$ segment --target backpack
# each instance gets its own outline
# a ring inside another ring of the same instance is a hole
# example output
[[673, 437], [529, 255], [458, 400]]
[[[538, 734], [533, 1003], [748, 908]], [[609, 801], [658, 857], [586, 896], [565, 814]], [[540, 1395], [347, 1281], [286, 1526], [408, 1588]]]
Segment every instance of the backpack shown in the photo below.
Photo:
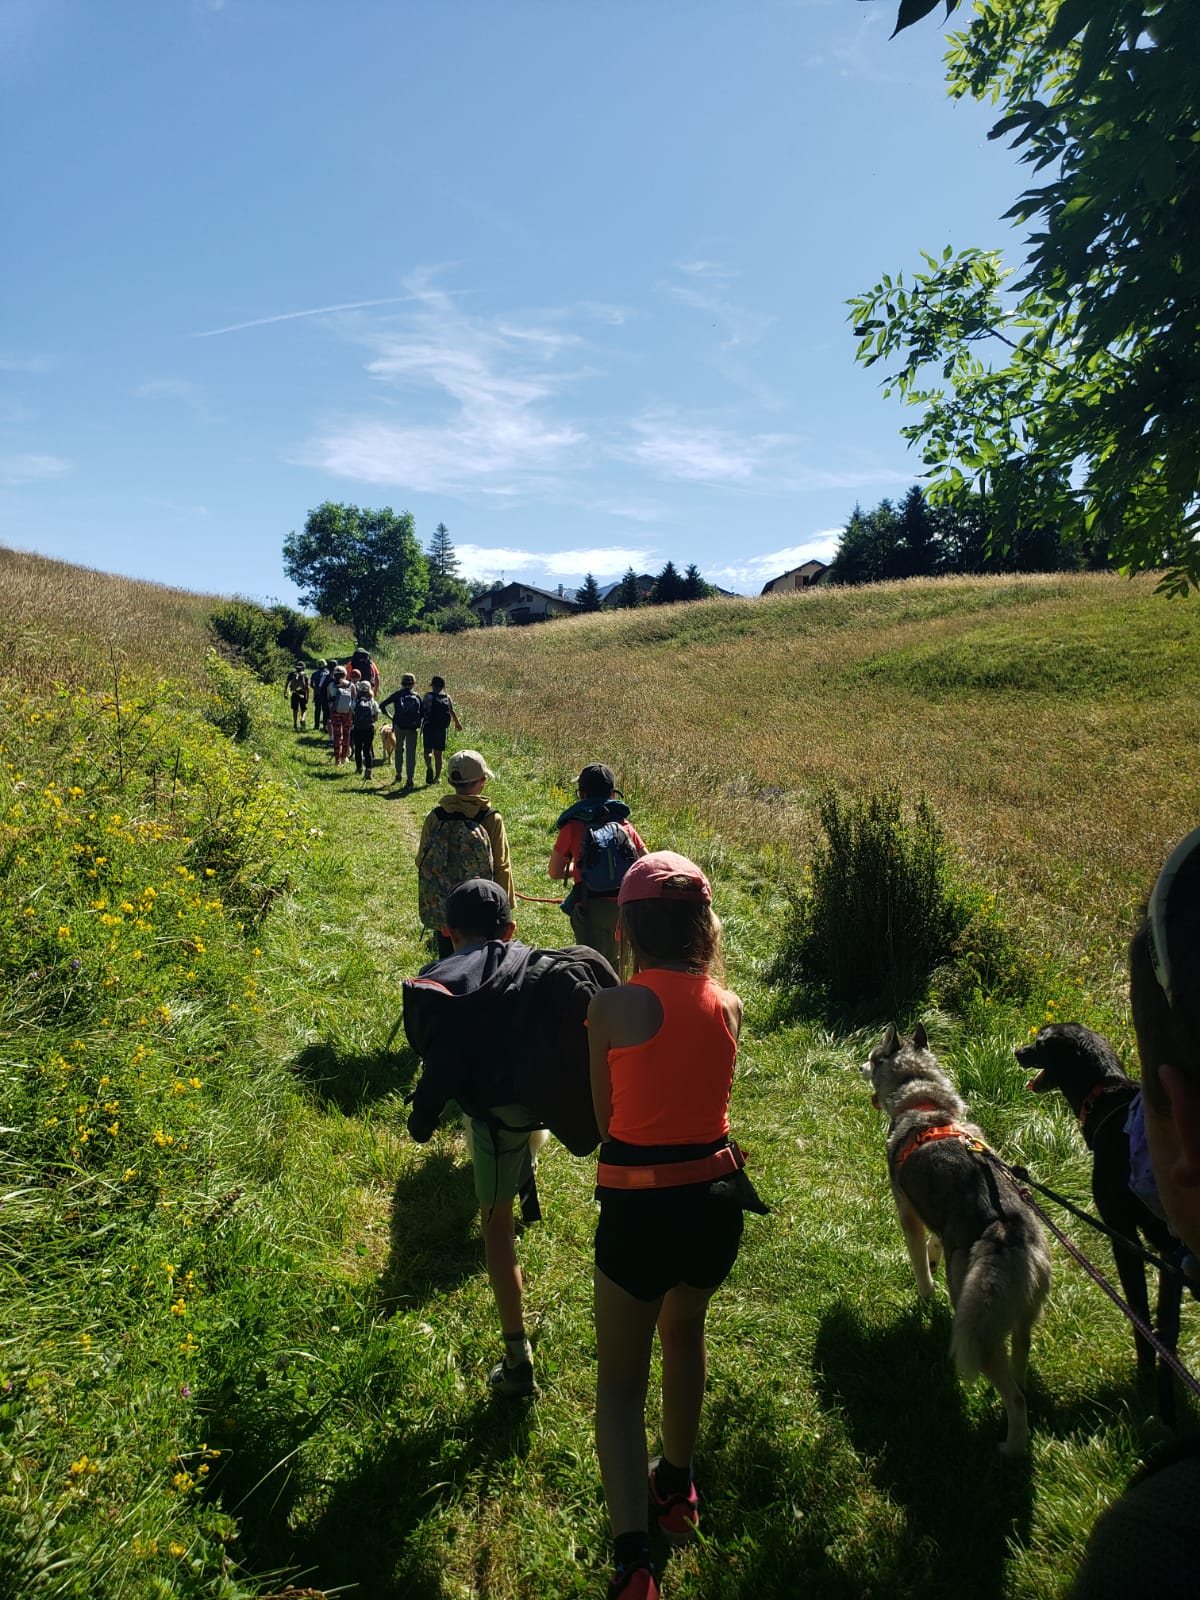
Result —
[[578, 864], [581, 883], [591, 892], [609, 896], [616, 893], [628, 868], [637, 857], [636, 845], [619, 821], [608, 819], [606, 811], [602, 811], [590, 822], [585, 824]]
[[353, 708], [353, 727], [360, 730], [373, 728], [379, 716], [379, 708], [377, 704], [372, 698], [364, 697], [358, 697]]
[[451, 719], [451, 699], [443, 690], [430, 694], [428, 707], [424, 711], [424, 719], [426, 726], [435, 731], [448, 729]]
[[418, 728], [422, 719], [422, 704], [420, 696], [412, 691], [401, 691], [392, 699], [393, 713], [393, 727], [398, 730]]
[[327, 697], [327, 702], [330, 710], [335, 713], [342, 714], [350, 712], [353, 708], [355, 697], [351, 685], [345, 680], [339, 680], [330, 690]]
[[432, 814], [437, 824], [418, 863], [418, 896], [420, 920], [427, 929], [440, 930], [445, 922], [445, 900], [453, 888], [473, 877], [492, 878], [494, 863], [491, 842], [484, 823], [490, 809], [485, 807], [474, 818], [437, 806]]
[[369, 651], [361, 649], [353, 652], [348, 670], [358, 670], [365, 681], [373, 678], [372, 668], [373, 664]]
[[309, 689], [309, 681], [305, 673], [292, 671], [287, 678], [286, 687], [291, 692], [307, 696]]
[[526, 1105], [534, 1119], [526, 1127], [547, 1127], [574, 1155], [587, 1156], [599, 1143], [591, 1095], [586, 1015], [591, 996], [600, 989], [615, 987], [619, 979], [604, 957], [587, 947], [572, 946], [561, 949], [510, 949], [492, 980], [469, 992], [454, 994], [430, 976], [403, 983], [403, 1021], [408, 1041], [436, 1083], [436, 1092], [424, 1093], [424, 1076], [416, 1097], [429, 1108], [452, 1098], [466, 1114], [498, 1123], [493, 1108], [511, 1103]]

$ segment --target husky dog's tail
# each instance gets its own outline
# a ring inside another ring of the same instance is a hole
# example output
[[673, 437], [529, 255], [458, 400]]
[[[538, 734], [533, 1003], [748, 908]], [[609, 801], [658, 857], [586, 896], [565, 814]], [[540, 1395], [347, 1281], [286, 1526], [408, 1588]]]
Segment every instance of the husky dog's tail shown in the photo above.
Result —
[[1033, 1218], [1022, 1211], [993, 1220], [970, 1249], [965, 1275], [957, 1298], [951, 1340], [951, 1352], [961, 1376], [969, 1382], [980, 1374], [992, 1357], [1004, 1349], [1007, 1337], [1014, 1328], [1027, 1333], [1037, 1319], [1050, 1289], [1051, 1261], [1044, 1237]]

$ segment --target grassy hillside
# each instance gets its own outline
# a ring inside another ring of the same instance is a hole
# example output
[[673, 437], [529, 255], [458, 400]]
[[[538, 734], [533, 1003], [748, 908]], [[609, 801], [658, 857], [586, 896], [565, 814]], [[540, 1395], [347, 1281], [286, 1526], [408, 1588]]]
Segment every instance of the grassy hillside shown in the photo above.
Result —
[[[195, 675], [209, 601], [17, 557], [0, 560], [0, 599], [26, 639], [0, 706], [0, 1034], [0, 1591], [37, 1600], [247, 1600], [295, 1585], [383, 1600], [521, 1600], [602, 1593], [607, 1537], [591, 1438], [590, 1166], [552, 1149], [539, 1176], [547, 1220], [521, 1235], [543, 1398], [528, 1410], [495, 1405], [484, 1382], [498, 1349], [460, 1134], [448, 1123], [427, 1148], [406, 1139], [403, 1097], [416, 1065], [394, 1041], [398, 979], [423, 961], [411, 850], [431, 798], [335, 774], [316, 735], [293, 736], [282, 692], [256, 698], [256, 739], [234, 750], [205, 726]], [[733, 1113], [773, 1216], [750, 1220], [738, 1269], [713, 1305], [710, 1395], [698, 1453], [707, 1540], [668, 1565], [669, 1599], [978, 1595], [1027, 1600], [1064, 1593], [1090, 1524], [1156, 1437], [1132, 1385], [1132, 1339], [1116, 1314], [1057, 1248], [1052, 1302], [1033, 1344], [1028, 1465], [1001, 1463], [998, 1401], [952, 1376], [945, 1297], [918, 1309], [884, 1174], [881, 1128], [857, 1071], [877, 1024], [850, 1033], [790, 1009], [766, 979], [789, 883], [804, 869], [817, 793], [891, 778], [928, 793], [974, 875], [997, 889], [1040, 973], [1028, 1006], [926, 1016], [933, 1040], [990, 1138], [1057, 1188], [1087, 1198], [1087, 1160], [1066, 1108], [1023, 1093], [1011, 1047], [1050, 1012], [1103, 1022], [1127, 1050], [1121, 947], [1129, 915], [1168, 842], [1192, 822], [1199, 611], [1109, 579], [942, 582], [699, 606], [465, 637], [404, 639], [381, 653], [387, 675], [441, 670], [498, 778], [489, 790], [508, 822], [519, 888], [543, 896], [551, 820], [584, 759], [612, 760], [647, 839], [696, 854], [713, 874], [732, 980], [748, 1004]], [[521, 904], [522, 936], [558, 944], [568, 927], [554, 906]], [[1185, 1307], [1184, 1360], [1200, 1360], [1200, 1321]], [[36, 681], [46, 670], [76, 686], [49, 694]], [[110, 648], [131, 674], [112, 695]]]

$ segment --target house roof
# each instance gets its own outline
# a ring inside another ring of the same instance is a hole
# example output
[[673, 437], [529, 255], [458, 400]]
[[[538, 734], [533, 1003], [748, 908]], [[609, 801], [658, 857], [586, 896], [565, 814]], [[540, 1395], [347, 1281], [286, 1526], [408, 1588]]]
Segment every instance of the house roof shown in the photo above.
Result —
[[525, 582], [514, 581], [496, 590], [490, 590], [470, 603], [472, 607], [483, 606], [488, 610], [502, 609], [513, 602], [521, 594], [532, 594], [569, 607], [578, 605], [576, 590], [564, 588], [562, 593]]
[[816, 558], [812, 558], [807, 561], [769, 580], [764, 586], [761, 593], [766, 594], [772, 591], [776, 586], [784, 583], [790, 578], [812, 574], [818, 574], [827, 570], [829, 564]]

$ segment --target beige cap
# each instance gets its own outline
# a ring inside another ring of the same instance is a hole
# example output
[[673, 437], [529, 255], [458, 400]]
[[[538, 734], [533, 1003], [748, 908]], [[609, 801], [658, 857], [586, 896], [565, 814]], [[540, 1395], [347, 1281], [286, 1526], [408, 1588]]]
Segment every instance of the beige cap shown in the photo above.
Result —
[[479, 752], [470, 749], [457, 752], [450, 756], [448, 763], [448, 773], [451, 785], [469, 784], [494, 775]]

